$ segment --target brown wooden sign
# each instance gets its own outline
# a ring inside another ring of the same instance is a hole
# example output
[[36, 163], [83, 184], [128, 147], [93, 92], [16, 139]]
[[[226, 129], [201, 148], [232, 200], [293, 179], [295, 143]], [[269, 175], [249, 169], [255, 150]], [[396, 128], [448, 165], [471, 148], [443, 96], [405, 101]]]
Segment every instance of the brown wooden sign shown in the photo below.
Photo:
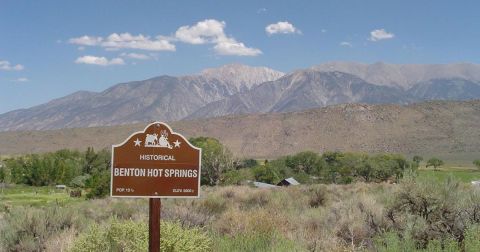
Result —
[[121, 144], [112, 146], [111, 189], [111, 197], [137, 197], [160, 198], [199, 198], [200, 190], [201, 154], [201, 149], [194, 147], [180, 134], [173, 132], [167, 124], [159, 122], [149, 124], [143, 131], [134, 133]]

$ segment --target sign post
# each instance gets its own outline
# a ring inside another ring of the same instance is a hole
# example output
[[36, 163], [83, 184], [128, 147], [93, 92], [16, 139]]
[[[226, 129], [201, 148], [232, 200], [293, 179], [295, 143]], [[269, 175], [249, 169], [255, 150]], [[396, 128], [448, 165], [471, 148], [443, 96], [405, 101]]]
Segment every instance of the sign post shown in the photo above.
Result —
[[198, 198], [200, 194], [201, 150], [191, 145], [185, 137], [178, 133], [172, 131], [166, 123], [156, 122], [150, 124], [142, 131], [136, 132], [131, 135], [121, 144], [112, 146], [111, 179], [111, 197], [149, 198], [149, 251], [156, 252], [160, 250], [160, 222], [161, 198]]

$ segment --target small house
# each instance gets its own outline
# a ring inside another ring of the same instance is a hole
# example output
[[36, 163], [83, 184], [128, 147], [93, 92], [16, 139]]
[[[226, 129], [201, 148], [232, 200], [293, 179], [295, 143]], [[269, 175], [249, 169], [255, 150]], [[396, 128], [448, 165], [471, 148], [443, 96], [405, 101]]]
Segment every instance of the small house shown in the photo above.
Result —
[[270, 184], [261, 182], [254, 181], [253, 184], [255, 187], [260, 188], [275, 188], [278, 186]]
[[56, 185], [56, 189], [66, 189], [66, 185]]
[[292, 186], [299, 185], [301, 184], [292, 177], [284, 179], [278, 183], [277, 182], [277, 186], [289, 186], [294, 185]]

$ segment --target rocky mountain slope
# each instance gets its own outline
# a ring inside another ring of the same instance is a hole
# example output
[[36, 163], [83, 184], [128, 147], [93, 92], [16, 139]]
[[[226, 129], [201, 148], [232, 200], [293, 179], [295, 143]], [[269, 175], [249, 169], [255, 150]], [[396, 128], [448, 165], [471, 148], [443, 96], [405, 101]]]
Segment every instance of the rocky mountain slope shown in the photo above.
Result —
[[208, 104], [195, 112], [187, 118], [203, 118], [235, 114], [263, 113], [274, 112], [288, 112], [321, 107], [334, 104], [349, 103], [366, 103], [370, 104], [393, 103], [405, 104], [413, 100], [401, 90], [396, 88], [371, 84], [353, 75], [340, 72], [322, 72], [314, 70], [302, 70], [283, 77], [275, 81], [264, 83], [255, 87], [250, 90], [236, 94], [221, 100]]
[[0, 131], [11, 130], [50, 129], [69, 127], [88, 127], [106, 125], [114, 125], [141, 122], [146, 122], [154, 120], [180, 120], [207, 104], [219, 100], [267, 81], [273, 80], [283, 75], [283, 73], [262, 67], [253, 67], [237, 65], [228, 65], [215, 69], [209, 69], [198, 75], [176, 77], [168, 76], [162, 76], [146, 80], [119, 84], [99, 93], [81, 91], [47, 103], [27, 109], [17, 110], [0, 115]]
[[353, 74], [366, 81], [377, 85], [399, 87], [405, 90], [411, 88], [416, 84], [434, 79], [451, 79], [455, 78], [468, 80], [474, 82], [480, 82], [480, 65], [469, 63], [443, 64], [390, 64], [379, 62], [372, 64], [368, 64], [353, 62], [329, 62], [312, 67], [312, 69], [325, 72], [338, 71]]
[[146, 80], [119, 84], [99, 93], [81, 91], [32, 108], [13, 111], [0, 115], [0, 131], [86, 127], [126, 124], [157, 120], [172, 121], [241, 114], [297, 111], [341, 103], [396, 104], [406, 104], [428, 100], [461, 100], [480, 99], [480, 65], [470, 64], [424, 65], [397, 65], [381, 63], [371, 64], [340, 62], [332, 62], [286, 74], [263, 67], [253, 67], [237, 64], [227, 65], [219, 68], [207, 69], [196, 75], [175, 77], [169, 76], [162, 76]]
[[[353, 104], [337, 105], [297, 112], [260, 114], [222, 117], [189, 121], [170, 122], [172, 129], [187, 136], [211, 136], [219, 139], [231, 149], [236, 156], [262, 158], [275, 157], [305, 150], [319, 151], [334, 150], [366, 152], [392, 152], [408, 154], [433, 155], [443, 158], [455, 156], [468, 157], [469, 161], [480, 156], [480, 100], [464, 102], [455, 102], [439, 101], [408, 105], [379, 105]], [[0, 154], [7, 154], [41, 152], [51, 151], [63, 148], [84, 149], [88, 146], [104, 148], [121, 142], [133, 132], [144, 128], [146, 123], [139, 124], [107, 127], [80, 128], [43, 131], [11, 132], [0, 132]]]

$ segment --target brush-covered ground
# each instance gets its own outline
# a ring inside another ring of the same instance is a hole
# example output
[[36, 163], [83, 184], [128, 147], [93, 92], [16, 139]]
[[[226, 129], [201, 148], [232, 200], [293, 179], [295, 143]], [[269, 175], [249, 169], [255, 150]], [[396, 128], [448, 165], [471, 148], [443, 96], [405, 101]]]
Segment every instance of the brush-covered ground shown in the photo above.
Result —
[[[480, 251], [480, 189], [461, 181], [464, 175], [455, 176], [455, 172], [441, 170], [436, 172], [420, 169], [417, 175], [407, 174], [398, 184], [380, 183], [356, 183], [344, 185], [328, 184], [305, 185], [266, 189], [261, 189], [245, 186], [202, 187], [201, 199], [162, 199], [162, 251], [416, 251]], [[110, 198], [91, 200], [78, 199], [70, 200], [65, 192], [52, 192], [52, 188], [22, 187], [4, 188], [1, 194], [0, 231], [0, 251], [146, 251], [148, 240], [147, 229], [148, 201], [143, 199], [116, 199]], [[42, 199], [26, 205], [22, 194]], [[454, 174], [442, 179], [444, 173]]]

